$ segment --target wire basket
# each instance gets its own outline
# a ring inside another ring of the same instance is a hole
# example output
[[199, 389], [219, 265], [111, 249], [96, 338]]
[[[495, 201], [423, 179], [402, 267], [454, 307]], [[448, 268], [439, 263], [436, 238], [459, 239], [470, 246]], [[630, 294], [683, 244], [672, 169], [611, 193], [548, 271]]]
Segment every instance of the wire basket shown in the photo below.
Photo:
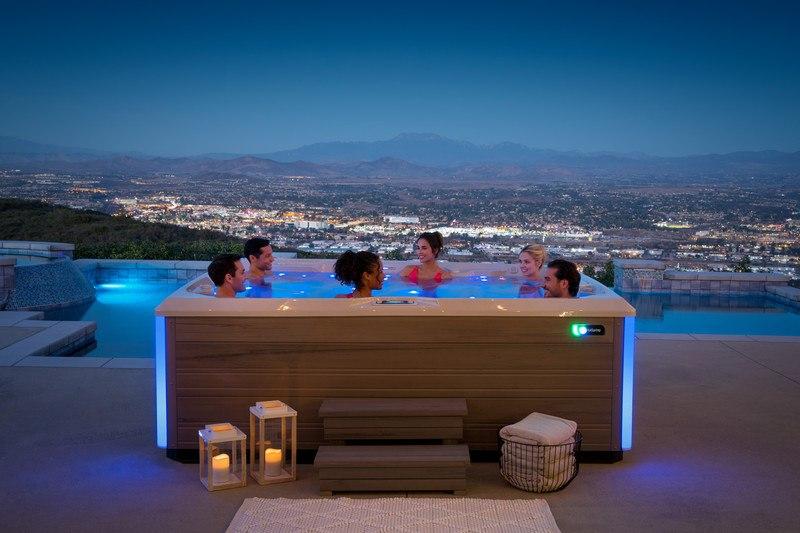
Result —
[[557, 491], [567, 486], [577, 475], [579, 468], [578, 456], [582, 441], [582, 435], [578, 430], [567, 443], [555, 445], [532, 444], [513, 441], [500, 437], [500, 472], [504, 479], [514, 486], [523, 490], [540, 493]]

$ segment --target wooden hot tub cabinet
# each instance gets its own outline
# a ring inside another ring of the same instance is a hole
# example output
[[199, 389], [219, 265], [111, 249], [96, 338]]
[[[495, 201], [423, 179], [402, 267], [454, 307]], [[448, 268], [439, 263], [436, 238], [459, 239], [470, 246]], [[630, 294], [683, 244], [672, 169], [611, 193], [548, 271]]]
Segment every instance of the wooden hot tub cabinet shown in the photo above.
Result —
[[[536, 410], [578, 421], [585, 451], [621, 452], [623, 318], [596, 317], [566, 318], [557, 317], [383, 316], [303, 317], [166, 317], [166, 401], [167, 447], [171, 454], [197, 448], [197, 431], [209, 422], [229, 421], [241, 428], [247, 427], [248, 407], [259, 400], [280, 399], [298, 410], [299, 449], [314, 449], [323, 443], [323, 423], [316, 413], [325, 398], [454, 397], [467, 399], [468, 414], [464, 421], [464, 437], [471, 450], [496, 450], [498, 429]], [[573, 322], [604, 325], [606, 335], [575, 338], [568, 333]]]

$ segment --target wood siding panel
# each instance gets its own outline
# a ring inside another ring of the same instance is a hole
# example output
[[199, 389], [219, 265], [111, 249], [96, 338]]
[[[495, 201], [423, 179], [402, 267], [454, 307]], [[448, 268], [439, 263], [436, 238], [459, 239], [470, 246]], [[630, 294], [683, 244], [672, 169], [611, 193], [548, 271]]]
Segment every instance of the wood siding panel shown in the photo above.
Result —
[[176, 344], [176, 359], [181, 370], [195, 369], [199, 371], [274, 370], [301, 368], [305, 371], [320, 370], [341, 372], [347, 370], [413, 370], [422, 373], [440, 370], [466, 371], [477, 370], [481, 372], [539, 370], [612, 370], [612, 345], [531, 344], [509, 343], [490, 345], [475, 345], [456, 341], [447, 346], [423, 344], [416, 345], [383, 343], [314, 343], [278, 344], [267, 341], [260, 344], [234, 342], [212, 343], [194, 339], [190, 341], [181, 341]]
[[183, 370], [178, 373], [176, 385], [183, 394], [190, 395], [196, 393], [201, 396], [219, 389], [235, 393], [253, 393], [257, 395], [267, 391], [286, 389], [363, 389], [368, 387], [372, 389], [440, 389], [444, 386], [454, 389], [484, 389], [488, 390], [507, 389], [528, 389], [558, 391], [592, 390], [610, 392], [612, 386], [610, 370], [539, 371], [535, 370], [501, 371], [487, 369], [483, 375], [461, 370], [445, 370], [431, 369], [424, 375], [406, 370], [389, 372], [385, 370], [365, 371], [326, 371], [310, 370], [302, 372], [293, 372], [287, 368], [271, 372], [261, 370], [249, 372], [198, 372]]
[[[452, 343], [455, 338], [463, 342], [480, 344], [568, 342], [576, 344], [611, 344], [614, 336], [613, 319], [606, 318], [502, 317], [455, 317], [451, 316], [393, 317], [374, 317], [351, 316], [347, 317], [216, 317], [212, 320], [201, 317], [176, 317], [178, 339], [200, 339], [210, 342], [228, 342], [234, 339], [239, 343], [287, 343], [298, 342], [309, 343], [330, 341], [362, 343], [378, 342], [418, 344], [421, 337], [428, 344]], [[606, 335], [572, 338], [569, 333], [569, 325], [576, 322], [604, 325], [606, 329]]]
[[536, 410], [577, 421], [584, 436], [584, 450], [619, 450], [619, 370], [621, 351], [622, 319], [583, 319], [579, 321], [606, 325], [606, 335], [573, 340], [564, 331], [575, 320], [541, 317], [423, 317], [375, 317], [357, 318], [324, 318], [269, 317], [265, 318], [168, 318], [168, 447], [197, 448], [197, 430], [207, 423], [228, 421], [246, 430], [248, 407], [259, 400], [280, 399], [298, 410], [298, 438], [301, 449], [314, 448], [323, 442], [323, 425], [316, 412], [325, 398], [466, 398], [469, 412], [464, 421], [464, 439], [475, 450], [496, 450], [498, 429]]

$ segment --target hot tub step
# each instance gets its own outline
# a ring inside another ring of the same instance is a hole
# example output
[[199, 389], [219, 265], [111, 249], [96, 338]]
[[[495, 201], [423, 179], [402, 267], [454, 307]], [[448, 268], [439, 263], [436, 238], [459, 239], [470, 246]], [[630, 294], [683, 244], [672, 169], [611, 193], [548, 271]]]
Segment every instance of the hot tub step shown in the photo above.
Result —
[[320, 478], [320, 489], [323, 494], [329, 494], [335, 491], [420, 491], [429, 490], [462, 492], [466, 487], [466, 469], [470, 463], [468, 447], [464, 445], [392, 445], [388, 446], [320, 446], [314, 462]]
[[399, 398], [370, 398], [368, 399], [325, 399], [319, 410], [319, 416], [324, 419], [324, 435], [326, 440], [366, 440], [441, 439], [455, 442], [463, 437], [463, 418], [467, 413], [466, 400], [457, 398], [433, 398], [429, 399]]

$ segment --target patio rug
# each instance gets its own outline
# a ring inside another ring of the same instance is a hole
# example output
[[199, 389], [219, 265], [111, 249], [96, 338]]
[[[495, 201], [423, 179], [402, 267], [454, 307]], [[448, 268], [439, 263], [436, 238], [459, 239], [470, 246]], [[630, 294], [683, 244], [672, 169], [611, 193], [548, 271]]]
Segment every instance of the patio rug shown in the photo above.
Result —
[[366, 499], [334, 498], [326, 499], [247, 498], [241, 506], [227, 529], [228, 533], [251, 532], [399, 532], [524, 532], [547, 533], [559, 531], [546, 500], [503, 500], [456, 498], [388, 498]]

